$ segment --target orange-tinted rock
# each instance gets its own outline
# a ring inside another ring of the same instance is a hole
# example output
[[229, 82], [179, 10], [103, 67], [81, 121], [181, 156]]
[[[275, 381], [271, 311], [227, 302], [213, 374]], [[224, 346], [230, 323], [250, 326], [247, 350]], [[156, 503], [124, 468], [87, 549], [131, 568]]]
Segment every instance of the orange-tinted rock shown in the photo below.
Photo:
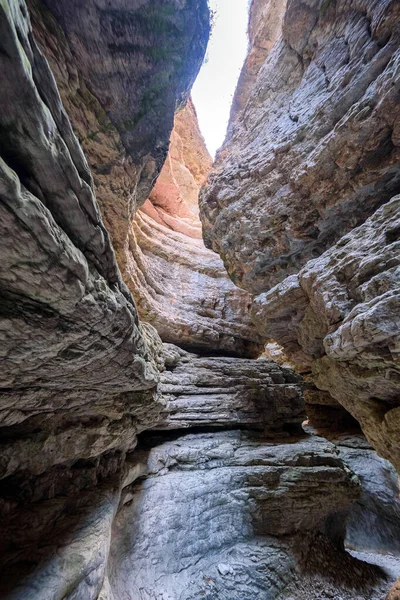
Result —
[[198, 216], [197, 200], [199, 187], [203, 184], [211, 165], [211, 160], [200, 132], [194, 108], [190, 100], [177, 115], [166, 162], [150, 198], [143, 204], [146, 186], [152, 163], [150, 159], [141, 165], [130, 156], [124, 140], [100, 102], [89, 90], [70, 43], [55, 20], [46, 12], [46, 19], [41, 18], [43, 7], [40, 12], [33, 11], [35, 32], [49, 61], [59, 87], [63, 102], [92, 170], [96, 193], [104, 222], [111, 238], [123, 279], [130, 289], [138, 306], [139, 316], [156, 327], [164, 340], [195, 348], [254, 356], [258, 354], [262, 346], [249, 317], [250, 297], [231, 283], [218, 256], [205, 248], [201, 239], [201, 226]]
[[135, 297], [141, 318], [155, 326], [163, 340], [183, 346], [216, 352], [225, 352], [242, 356], [256, 356], [262, 351], [262, 344], [249, 318], [250, 295], [232, 284], [227, 276], [221, 260], [215, 253], [205, 248], [202, 240], [201, 225], [198, 216], [198, 193], [211, 167], [211, 159], [199, 129], [196, 112], [190, 100], [186, 107], [177, 114], [167, 160], [149, 198], [137, 213], [129, 232], [129, 241], [126, 252], [127, 266], [126, 280]]
[[200, 187], [204, 184], [212, 164], [212, 160], [198, 126], [197, 117], [193, 103], [190, 99], [186, 106], [176, 115], [174, 127], [171, 136], [169, 152], [165, 163], [148, 200], [140, 210], [156, 221], [173, 230], [195, 238], [202, 239], [201, 223], [198, 218], [198, 196]]
[[393, 586], [390, 591], [386, 598], [386, 600], [400, 600], [400, 577]]

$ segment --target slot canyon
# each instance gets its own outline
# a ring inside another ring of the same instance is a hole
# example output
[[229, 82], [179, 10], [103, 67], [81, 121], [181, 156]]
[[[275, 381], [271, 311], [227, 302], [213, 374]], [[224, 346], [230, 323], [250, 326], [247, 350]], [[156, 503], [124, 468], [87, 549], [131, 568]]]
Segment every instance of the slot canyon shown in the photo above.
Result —
[[0, 358], [0, 600], [400, 600], [400, 4], [398, 0], [249, 0], [248, 49], [234, 93], [225, 141], [213, 160], [202, 136], [191, 91], [205, 57], [213, 19], [207, 0], [0, 0]]

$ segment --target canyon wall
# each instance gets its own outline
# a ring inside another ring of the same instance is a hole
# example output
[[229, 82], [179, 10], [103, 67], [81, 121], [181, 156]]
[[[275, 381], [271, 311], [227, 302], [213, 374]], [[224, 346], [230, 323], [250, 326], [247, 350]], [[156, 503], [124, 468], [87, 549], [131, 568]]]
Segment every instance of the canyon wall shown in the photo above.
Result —
[[[400, 189], [399, 146], [400, 35], [398, 2], [379, 2], [372, 0], [325, 2], [316, 0], [306, 3], [291, 1], [279, 12], [274, 2], [252, 3], [250, 31], [260, 32], [264, 45], [256, 35], [250, 36], [251, 46], [239, 83], [228, 134], [200, 200], [205, 244], [219, 252], [233, 281], [253, 294], [252, 316], [260, 335], [279, 344], [296, 369], [308, 376], [309, 416], [323, 420], [336, 419], [340, 405], [359, 421], [372, 445], [400, 470], [399, 399], [400, 383], [399, 342], [399, 207], [397, 194]], [[283, 16], [280, 22], [273, 18], [264, 23], [262, 13]]]
[[[306, 416], [302, 378], [290, 366], [258, 357], [266, 337], [263, 296], [252, 304], [252, 292], [237, 288], [227, 276], [221, 259], [202, 244], [197, 197], [211, 166], [188, 93], [202, 61], [210, 31], [206, 0], [90, 0], [83, 3], [76, 0], [5, 0], [0, 3], [0, 96], [1, 302], [2, 368], [0, 398], [0, 597], [9, 600], [199, 600], [271, 600], [288, 597], [305, 600], [323, 587], [328, 597], [381, 599], [389, 585], [385, 572], [344, 552], [344, 543], [366, 551], [397, 551], [399, 491], [393, 468], [370, 448], [360, 433], [327, 430], [325, 438], [301, 426]], [[285, 4], [253, 2], [250, 34], [260, 50], [252, 54], [250, 77], [242, 76], [232, 114], [242, 128], [242, 106], [253, 99], [253, 86], [285, 28], [280, 26]], [[360, 275], [359, 305], [378, 297], [383, 309], [392, 278], [396, 225], [387, 225], [394, 200], [354, 237], [373, 240], [381, 257], [374, 285]], [[300, 296], [306, 311], [308, 299], [297, 291], [290, 305], [294, 323], [301, 323]], [[309, 371], [313, 363], [306, 344], [294, 346]], [[366, 258], [361, 245], [353, 273], [363, 270]], [[343, 323], [354, 308], [343, 301]], [[277, 324], [286, 308], [284, 301], [276, 310]], [[285, 18], [297, 5], [289, 1]]]
[[[121, 277], [107, 231], [103, 224], [95, 197], [90, 170], [62, 105], [51, 71], [33, 39], [26, 7], [23, 3], [13, 3], [1, 9], [2, 33], [1, 154], [2, 235], [1, 240], [2, 345], [1, 406], [3, 433], [5, 437], [2, 459], [2, 477], [28, 468], [37, 473], [53, 465], [75, 458], [88, 458], [114, 448], [125, 448], [134, 443], [136, 430], [144, 426], [147, 411], [152, 417], [157, 408], [153, 395], [158, 379], [158, 337], [153, 328], [140, 326], [134, 301]], [[84, 419], [89, 428], [81, 427]], [[115, 403], [115, 413], [110, 407]]]
[[203, 230], [206, 244], [220, 254], [231, 277], [237, 284], [253, 293], [264, 292], [328, 248], [344, 234], [363, 221], [397, 192], [399, 184], [399, 146], [398, 63], [399, 59], [398, 2], [368, 0], [328, 2], [320, 0], [303, 3], [291, 0], [284, 11], [281, 33], [267, 55], [248, 94], [248, 99], [230, 127], [228, 136], [219, 154], [202, 203]]
[[201, 223], [198, 216], [198, 193], [211, 168], [211, 159], [199, 129], [194, 106], [190, 100], [186, 107], [177, 113], [169, 151], [166, 162], [149, 198], [138, 212], [129, 232], [127, 248], [128, 264], [126, 280], [136, 300], [140, 317], [155, 326], [163, 341], [176, 344], [191, 349], [244, 356], [256, 357], [262, 352], [263, 344], [250, 318], [251, 295], [232, 284], [218, 255], [205, 248], [201, 235]]
[[[173, 102], [164, 106], [169, 97], [162, 86], [153, 92], [149, 82], [164, 78], [174, 65], [179, 73], [180, 63], [176, 63], [174, 46], [161, 51], [181, 27], [185, 28], [186, 10], [175, 15], [172, 7], [130, 10], [99, 11], [81, 18], [97, 20], [113, 40], [120, 25], [124, 21], [126, 29], [124, 36], [132, 40], [124, 55], [124, 37], [120, 41], [121, 49], [108, 48], [116, 64], [105, 73], [103, 64], [93, 55], [104, 86], [113, 85], [112, 78], [121, 77], [120, 86], [127, 77], [129, 89], [136, 88], [127, 108], [125, 99], [113, 93], [112, 100], [113, 113], [92, 80], [96, 73], [88, 72], [85, 66], [89, 58], [85, 55], [83, 59], [73, 14], [68, 7], [57, 22], [59, 8], [52, 14], [40, 3], [32, 2], [33, 25], [36, 36], [56, 78], [63, 102], [89, 163], [102, 216], [111, 238], [123, 279], [134, 296], [140, 318], [154, 325], [163, 340], [193, 348], [252, 356], [260, 354], [262, 342], [249, 318], [250, 296], [232, 285], [218, 256], [205, 248], [201, 238], [201, 226], [198, 216], [198, 192], [211, 166], [211, 160], [198, 127], [196, 113], [190, 100], [177, 114], [174, 121]], [[193, 53], [206, 48], [195, 22], [175, 42], [193, 46], [186, 56], [187, 65], [194, 64]], [[138, 110], [135, 99], [141, 94], [140, 101], [146, 109], [129, 117], [129, 131], [120, 127], [121, 117], [115, 120], [113, 115]], [[146, 135], [140, 152], [130, 145], [130, 140], [142, 136], [144, 131]], [[132, 71], [121, 70], [119, 62], [123, 57]], [[184, 71], [185, 79], [174, 83], [182, 85], [192, 81]], [[162, 149], [167, 152], [168, 140], [173, 123], [169, 152], [160, 155]], [[157, 178], [162, 156], [167, 160]], [[145, 155], [146, 143], [153, 151]], [[151, 186], [157, 179], [157, 183], [148, 198]], [[205, 18], [201, 10], [197, 18]], [[152, 55], [160, 46], [160, 53]], [[90, 49], [90, 38], [85, 42]], [[163, 35], [157, 38], [159, 28]], [[166, 123], [171, 124], [167, 134]]]

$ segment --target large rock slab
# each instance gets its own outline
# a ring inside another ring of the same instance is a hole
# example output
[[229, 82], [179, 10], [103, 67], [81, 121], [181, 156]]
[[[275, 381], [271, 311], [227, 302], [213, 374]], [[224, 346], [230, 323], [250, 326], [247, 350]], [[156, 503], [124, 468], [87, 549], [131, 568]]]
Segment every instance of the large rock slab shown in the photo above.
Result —
[[166, 361], [167, 369], [161, 376], [158, 392], [162, 395], [166, 403], [164, 411], [165, 420], [157, 424], [157, 429], [176, 429], [207, 426], [221, 427], [240, 426], [268, 431], [299, 428], [305, 417], [301, 378], [290, 369], [282, 367], [273, 362], [263, 359], [255, 360], [221, 357], [200, 357], [175, 349], [175, 359]]
[[311, 585], [318, 571], [324, 578], [326, 587], [347, 600], [357, 590], [367, 600], [377, 600], [382, 597], [383, 574], [339, 551], [318, 530], [332, 511], [346, 510], [359, 494], [359, 484], [338, 455], [334, 445], [321, 438], [306, 436], [270, 440], [260, 433], [238, 431], [183, 435], [169, 441], [146, 437], [134, 454], [110, 453], [99, 459], [77, 462], [73, 468], [58, 467], [31, 479], [10, 478], [0, 491], [7, 494], [0, 507], [6, 512], [0, 547], [0, 565], [7, 576], [0, 579], [0, 594], [8, 600], [52, 600], [57, 597], [79, 600], [110, 600], [121, 597], [179, 600], [207, 598], [211, 600], [245, 599], [270, 600], [287, 596], [287, 586]]
[[359, 478], [363, 489], [360, 497], [356, 504], [352, 506], [346, 524], [346, 547], [369, 552], [378, 552], [383, 554], [400, 555], [400, 514], [399, 483], [398, 475], [389, 461], [380, 458], [362, 436], [350, 435], [343, 435], [333, 440], [343, 460]]
[[399, 230], [400, 226], [400, 197], [396, 196], [363, 224], [342, 238], [338, 243], [319, 258], [309, 262], [296, 276], [292, 276], [268, 292], [257, 297], [253, 306], [253, 317], [261, 333], [278, 341], [293, 361], [312, 368], [314, 381], [319, 389], [326, 390], [359, 421], [368, 439], [382, 456], [390, 460], [400, 470], [399, 403], [400, 360], [399, 345], [400, 300], [399, 296], [400, 258]]
[[[298, 432], [304, 409], [299, 379], [291, 370], [269, 361], [192, 355], [169, 344], [161, 350], [166, 367], [159, 391], [167, 405], [155, 431], [142, 433], [138, 447], [132, 452], [135, 423], [124, 423], [118, 398], [104, 405], [98, 394], [98, 410], [119, 421], [110, 427], [109, 434], [122, 435], [126, 446], [104, 448], [99, 457], [99, 433], [107, 434], [106, 424], [101, 431], [93, 414], [89, 421], [77, 413], [76, 424], [83, 427], [70, 432], [71, 442], [66, 438], [46, 438], [46, 423], [40, 425], [42, 447], [32, 445], [35, 430], [23, 434], [25, 466], [17, 468], [19, 446], [14, 442], [14, 467], [0, 483], [0, 511], [2, 526], [0, 565], [7, 574], [0, 582], [0, 594], [8, 600], [53, 600], [54, 596], [78, 600], [111, 600], [121, 597], [179, 600], [189, 599], [230, 600], [237, 595], [239, 599], [272, 600], [287, 596], [287, 586], [313, 588], [315, 577], [323, 577], [330, 590], [348, 600], [356, 589], [367, 599], [376, 600], [382, 597], [383, 573], [351, 558], [342, 548], [345, 518], [357, 504], [361, 489], [359, 480], [344, 463], [336, 445], [319, 437]], [[56, 464], [48, 459], [59, 444], [67, 456]], [[85, 454], [84, 435], [89, 437], [92, 454]], [[377, 479], [379, 501], [386, 490]], [[137, 394], [129, 410], [138, 412]]]
[[312, 0], [308, 2], [293, 0], [279, 5], [265, 0], [260, 8], [259, 2], [253, 3], [251, 31], [250, 63], [246, 62], [237, 93], [238, 105], [233, 114], [227, 139], [218, 156], [201, 201], [201, 214], [206, 245], [219, 252], [233, 281], [253, 293], [263, 293], [288, 276], [295, 273], [309, 260], [321, 254], [347, 232], [359, 224], [398, 191], [400, 180], [399, 157], [399, 70], [400, 60], [399, 5], [397, 1], [360, 0], [356, 2]]
[[109, 238], [102, 222], [94, 194], [89, 169], [64, 111], [48, 65], [33, 40], [26, 11], [22, 5], [11, 3], [8, 10], [1, 9], [3, 86], [0, 100], [2, 233], [1, 238], [1, 261], [3, 358], [2, 388], [51, 387], [59, 390], [79, 387], [91, 389], [115, 389], [115, 381], [119, 376], [119, 391], [151, 388], [156, 384], [157, 376], [145, 339], [141, 332], [133, 298], [122, 281]]
[[[323, 550], [312, 532], [330, 511], [341, 510], [358, 496], [358, 485], [335, 452], [334, 446], [320, 438], [288, 439], [269, 443], [261, 434], [232, 431], [204, 434], [192, 434], [155, 446], [142, 446], [143, 459], [147, 462], [148, 477], [126, 488], [122, 507], [115, 521], [116, 540], [112, 547], [110, 562], [110, 582], [116, 598], [127, 594], [134, 598], [181, 600], [205, 598], [216, 600], [240, 599], [269, 600], [286, 596], [285, 590], [289, 584], [298, 581], [297, 569], [303, 564], [301, 556], [309, 555], [310, 547], [333, 566], [342, 554], [330, 544]], [[353, 589], [364, 589], [366, 598], [379, 598], [378, 592], [374, 596], [364, 565], [343, 554], [349, 561], [344, 568], [353, 573]], [[335, 590], [338, 595], [343, 591], [338, 584]], [[301, 553], [295, 546], [300, 543]]]

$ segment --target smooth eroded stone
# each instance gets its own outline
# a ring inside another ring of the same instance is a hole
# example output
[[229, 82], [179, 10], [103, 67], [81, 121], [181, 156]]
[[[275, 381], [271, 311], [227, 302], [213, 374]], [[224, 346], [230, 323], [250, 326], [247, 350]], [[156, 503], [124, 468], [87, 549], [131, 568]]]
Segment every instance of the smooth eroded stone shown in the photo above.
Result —
[[[176, 105], [175, 96], [160, 89], [146, 104], [146, 109], [129, 131], [122, 131], [113, 117], [114, 113], [135, 112], [139, 106], [131, 99], [146, 96], [149, 72], [154, 79], [165, 77], [167, 72], [176, 79], [178, 65], [170, 60], [176, 49], [172, 45], [166, 55], [152, 56], [158, 46], [167, 43], [162, 35], [150, 53], [145, 31], [153, 15], [173, 28], [178, 20], [182, 27], [174, 42], [181, 43], [180, 53], [193, 35], [192, 45], [205, 33], [201, 27], [192, 31], [194, 23], [186, 24], [192, 10], [195, 21], [202, 18], [196, 3], [185, 3], [182, 7], [143, 5], [125, 10], [121, 5], [113, 12], [106, 8], [107, 17], [98, 16], [89, 8], [90, 23], [100, 17], [100, 30], [106, 39], [110, 34], [107, 23], [120, 19], [124, 36], [135, 36], [144, 28], [139, 42], [119, 54], [102, 47], [93, 47], [86, 32], [82, 42], [87, 48], [78, 47], [74, 31], [81, 26], [70, 20], [70, 11], [60, 25], [54, 18], [63, 9], [48, 3], [54, 15], [37, 1], [32, 4], [34, 31], [54, 73], [66, 110], [86, 155], [93, 174], [96, 194], [104, 221], [111, 238], [123, 279], [134, 296], [141, 319], [155, 326], [163, 340], [191, 348], [254, 357], [262, 353], [262, 342], [249, 317], [250, 295], [232, 284], [218, 255], [204, 247], [198, 215], [198, 190], [207, 177], [212, 161], [200, 132], [194, 107], [190, 99], [172, 120]], [[117, 93], [107, 102], [92, 81], [101, 75], [106, 84], [109, 78], [131, 91], [130, 104], [126, 108], [127, 96]], [[130, 143], [139, 130], [145, 136], [141, 143], [150, 149], [148, 154], [138, 153]], [[194, 61], [189, 53], [186, 57], [186, 68], [193, 78], [200, 65], [198, 58]], [[92, 53], [97, 71], [87, 70], [88, 53]], [[118, 60], [126, 61], [126, 70], [120, 72]], [[163, 168], [157, 177], [167, 150], [170, 132], [169, 150]], [[182, 90], [189, 80], [185, 78], [177, 82]], [[102, 62], [107, 60], [106, 71], [101, 74]]]
[[[304, 542], [303, 552], [317, 541], [307, 541], [309, 533], [331, 512], [341, 509], [356, 499], [359, 493], [358, 482], [344, 466], [333, 445], [320, 438], [303, 438], [269, 442], [260, 434], [232, 431], [187, 435], [154, 447], [142, 446], [143, 459], [147, 462], [148, 476], [126, 490], [125, 505], [121, 508], [115, 523], [116, 540], [111, 553], [110, 583], [117, 597], [127, 594], [152, 599], [161, 595], [172, 600], [192, 600], [200, 598], [230, 600], [234, 597], [258, 600], [273, 600], [295, 579], [299, 559], [295, 551], [297, 537]], [[330, 545], [330, 561], [336, 561], [335, 549]]]

